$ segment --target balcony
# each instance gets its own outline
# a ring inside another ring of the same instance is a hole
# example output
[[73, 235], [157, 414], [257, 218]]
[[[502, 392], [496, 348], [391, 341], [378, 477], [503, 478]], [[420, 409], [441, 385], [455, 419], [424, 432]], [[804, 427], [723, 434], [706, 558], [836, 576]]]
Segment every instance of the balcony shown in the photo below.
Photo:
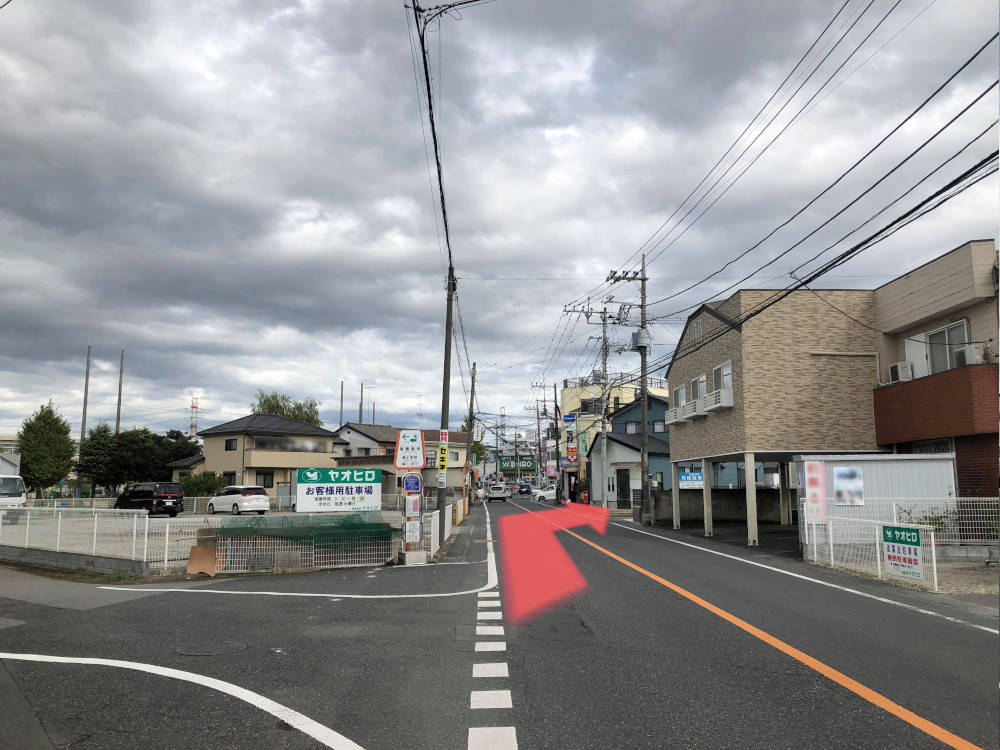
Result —
[[996, 433], [999, 417], [997, 396], [998, 382], [998, 364], [977, 364], [876, 388], [873, 392], [876, 439], [878, 445], [884, 445], [973, 434]]
[[686, 421], [680, 414], [680, 409], [676, 408], [671, 408], [673, 409], [666, 410], [664, 416], [664, 421], [665, 425], [677, 424]]
[[733, 406], [733, 390], [730, 388], [713, 391], [709, 393], [701, 399], [703, 406], [703, 411], [707, 413], [732, 408]]
[[679, 407], [681, 418], [687, 420], [693, 420], [706, 417], [707, 416], [704, 410], [703, 404], [701, 399], [694, 399], [683, 404]]

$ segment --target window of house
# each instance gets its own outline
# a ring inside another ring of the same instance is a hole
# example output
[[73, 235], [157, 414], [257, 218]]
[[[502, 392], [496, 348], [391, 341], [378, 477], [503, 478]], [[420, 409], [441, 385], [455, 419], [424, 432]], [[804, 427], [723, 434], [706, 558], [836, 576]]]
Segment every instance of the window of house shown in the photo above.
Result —
[[352, 449], [350, 448], [345, 448], [344, 451], [344, 456], [347, 457], [351, 457], [352, 455]]
[[273, 472], [268, 472], [256, 471], [256, 484], [261, 487], [270, 488], [274, 486], [274, 476]]
[[701, 343], [703, 337], [702, 326], [702, 321], [699, 319], [693, 321], [691, 327], [692, 342], [696, 344]]
[[732, 374], [731, 361], [728, 361], [713, 369], [713, 379], [712, 386], [713, 390], [723, 390], [732, 388]]
[[938, 330], [926, 333], [926, 337], [931, 375], [957, 367], [956, 351], [967, 345], [968, 341], [966, 323], [964, 320]]
[[687, 400], [687, 391], [686, 386], [681, 386], [673, 390], [673, 407], [677, 408], [683, 405]]
[[233, 451], [237, 450], [237, 438], [225, 439], [225, 451]]
[[236, 478], [235, 472], [223, 472], [222, 476], [225, 483], [229, 485], [235, 484]]
[[448, 460], [452, 462], [457, 462], [459, 459], [459, 455], [458, 451], [448, 451]]
[[639, 434], [639, 427], [640, 423], [637, 421], [626, 422], [626, 434]]
[[706, 375], [702, 375], [691, 380], [689, 396], [692, 401], [696, 400], [702, 396], [706, 395]]
[[369, 448], [360, 448], [359, 451], [358, 455], [361, 456], [370, 456], [371, 454], [371, 449]]
[[653, 433], [661, 433], [665, 432], [665, 421], [653, 421]]

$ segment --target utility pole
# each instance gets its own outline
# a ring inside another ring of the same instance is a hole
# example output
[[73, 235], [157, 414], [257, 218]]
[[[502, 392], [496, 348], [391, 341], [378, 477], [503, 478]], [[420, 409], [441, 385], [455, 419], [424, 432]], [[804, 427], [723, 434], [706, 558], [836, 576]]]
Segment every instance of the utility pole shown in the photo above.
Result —
[[519, 434], [515, 426], [514, 439], [514, 452], [515, 474], [515, 480], [518, 484], [520, 481], [519, 453], [518, 440]]
[[82, 419], [80, 441], [80, 445], [81, 449], [86, 436], [86, 427], [89, 389], [89, 378], [91, 366], [91, 346], [88, 344], [85, 377], [85, 386], [82, 413]]
[[602, 451], [602, 484], [600, 495], [602, 507], [608, 508], [607, 490], [608, 484], [608, 459], [607, 426], [606, 422], [608, 410], [608, 382], [607, 365], [608, 349], [607, 326], [607, 307], [605, 306], [602, 311], [601, 317], [602, 323], [602, 393], [601, 416]]
[[339, 421], [338, 426], [341, 427], [343, 426], [343, 413], [344, 391], [344, 382], [342, 378], [340, 386], [340, 402]]
[[121, 406], [122, 401], [123, 381], [124, 359], [125, 352], [123, 349], [121, 353], [117, 403], [116, 418], [115, 435], [119, 434], [120, 428]]
[[562, 477], [560, 453], [560, 431], [558, 423], [559, 415], [557, 384], [553, 382], [554, 408], [554, 430], [555, 434], [556, 448], [555, 452], [556, 456], [556, 501], [561, 504], [563, 497]]
[[[474, 423], [474, 411], [475, 389], [477, 367], [474, 361], [471, 370], [471, 388], [468, 417], [468, 429], [466, 447], [466, 460], [471, 463], [471, 450], [473, 441]], [[464, 496], [465, 480], [463, 478], [463, 494]], [[463, 476], [465, 476], [465, 468], [463, 464]], [[470, 482], [470, 496], [471, 494], [471, 480]]]
[[358, 423], [363, 425], [363, 411], [364, 389], [364, 384], [365, 383], [361, 382], [361, 387], [359, 405], [359, 412]]
[[536, 414], [536, 433], [538, 444], [538, 462], [536, 470], [536, 480], [541, 486], [542, 482], [538, 474], [542, 471], [543, 463], [542, 442], [541, 423], [537, 399], [535, 408]]
[[372, 401], [371, 408], [371, 422], [374, 426], [375, 422], [375, 403], [376, 402]]
[[640, 412], [641, 418], [640, 437], [641, 504], [644, 510], [648, 507], [648, 518], [652, 526], [656, 521], [655, 507], [650, 498], [648, 446], [648, 371], [647, 366], [648, 354], [651, 347], [651, 338], [647, 328], [646, 289], [647, 282], [645, 253], [642, 253], [641, 270], [628, 273], [618, 273], [611, 271], [606, 279], [607, 282], [640, 281], [641, 296], [640, 307], [641, 315], [639, 329], [633, 333], [631, 350], [640, 352]]

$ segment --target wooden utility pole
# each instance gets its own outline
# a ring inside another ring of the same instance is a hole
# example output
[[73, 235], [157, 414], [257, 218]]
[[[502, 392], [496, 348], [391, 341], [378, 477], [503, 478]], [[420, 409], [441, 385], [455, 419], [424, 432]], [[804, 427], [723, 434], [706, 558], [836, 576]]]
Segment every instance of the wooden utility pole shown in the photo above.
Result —
[[125, 352], [123, 349], [121, 352], [118, 391], [116, 415], [115, 435], [119, 434], [120, 429], [121, 407], [122, 402], [123, 382], [124, 358]]

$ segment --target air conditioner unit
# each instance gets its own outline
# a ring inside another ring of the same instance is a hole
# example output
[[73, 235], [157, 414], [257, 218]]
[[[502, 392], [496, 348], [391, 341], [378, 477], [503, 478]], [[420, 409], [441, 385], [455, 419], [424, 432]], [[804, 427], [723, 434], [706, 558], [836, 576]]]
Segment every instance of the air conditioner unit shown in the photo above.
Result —
[[889, 376], [890, 382], [908, 381], [913, 379], [912, 368], [911, 364], [906, 361], [900, 361], [889, 366]]
[[984, 353], [981, 345], [976, 344], [968, 346], [955, 350], [955, 367], [963, 367], [969, 365], [984, 363]]

